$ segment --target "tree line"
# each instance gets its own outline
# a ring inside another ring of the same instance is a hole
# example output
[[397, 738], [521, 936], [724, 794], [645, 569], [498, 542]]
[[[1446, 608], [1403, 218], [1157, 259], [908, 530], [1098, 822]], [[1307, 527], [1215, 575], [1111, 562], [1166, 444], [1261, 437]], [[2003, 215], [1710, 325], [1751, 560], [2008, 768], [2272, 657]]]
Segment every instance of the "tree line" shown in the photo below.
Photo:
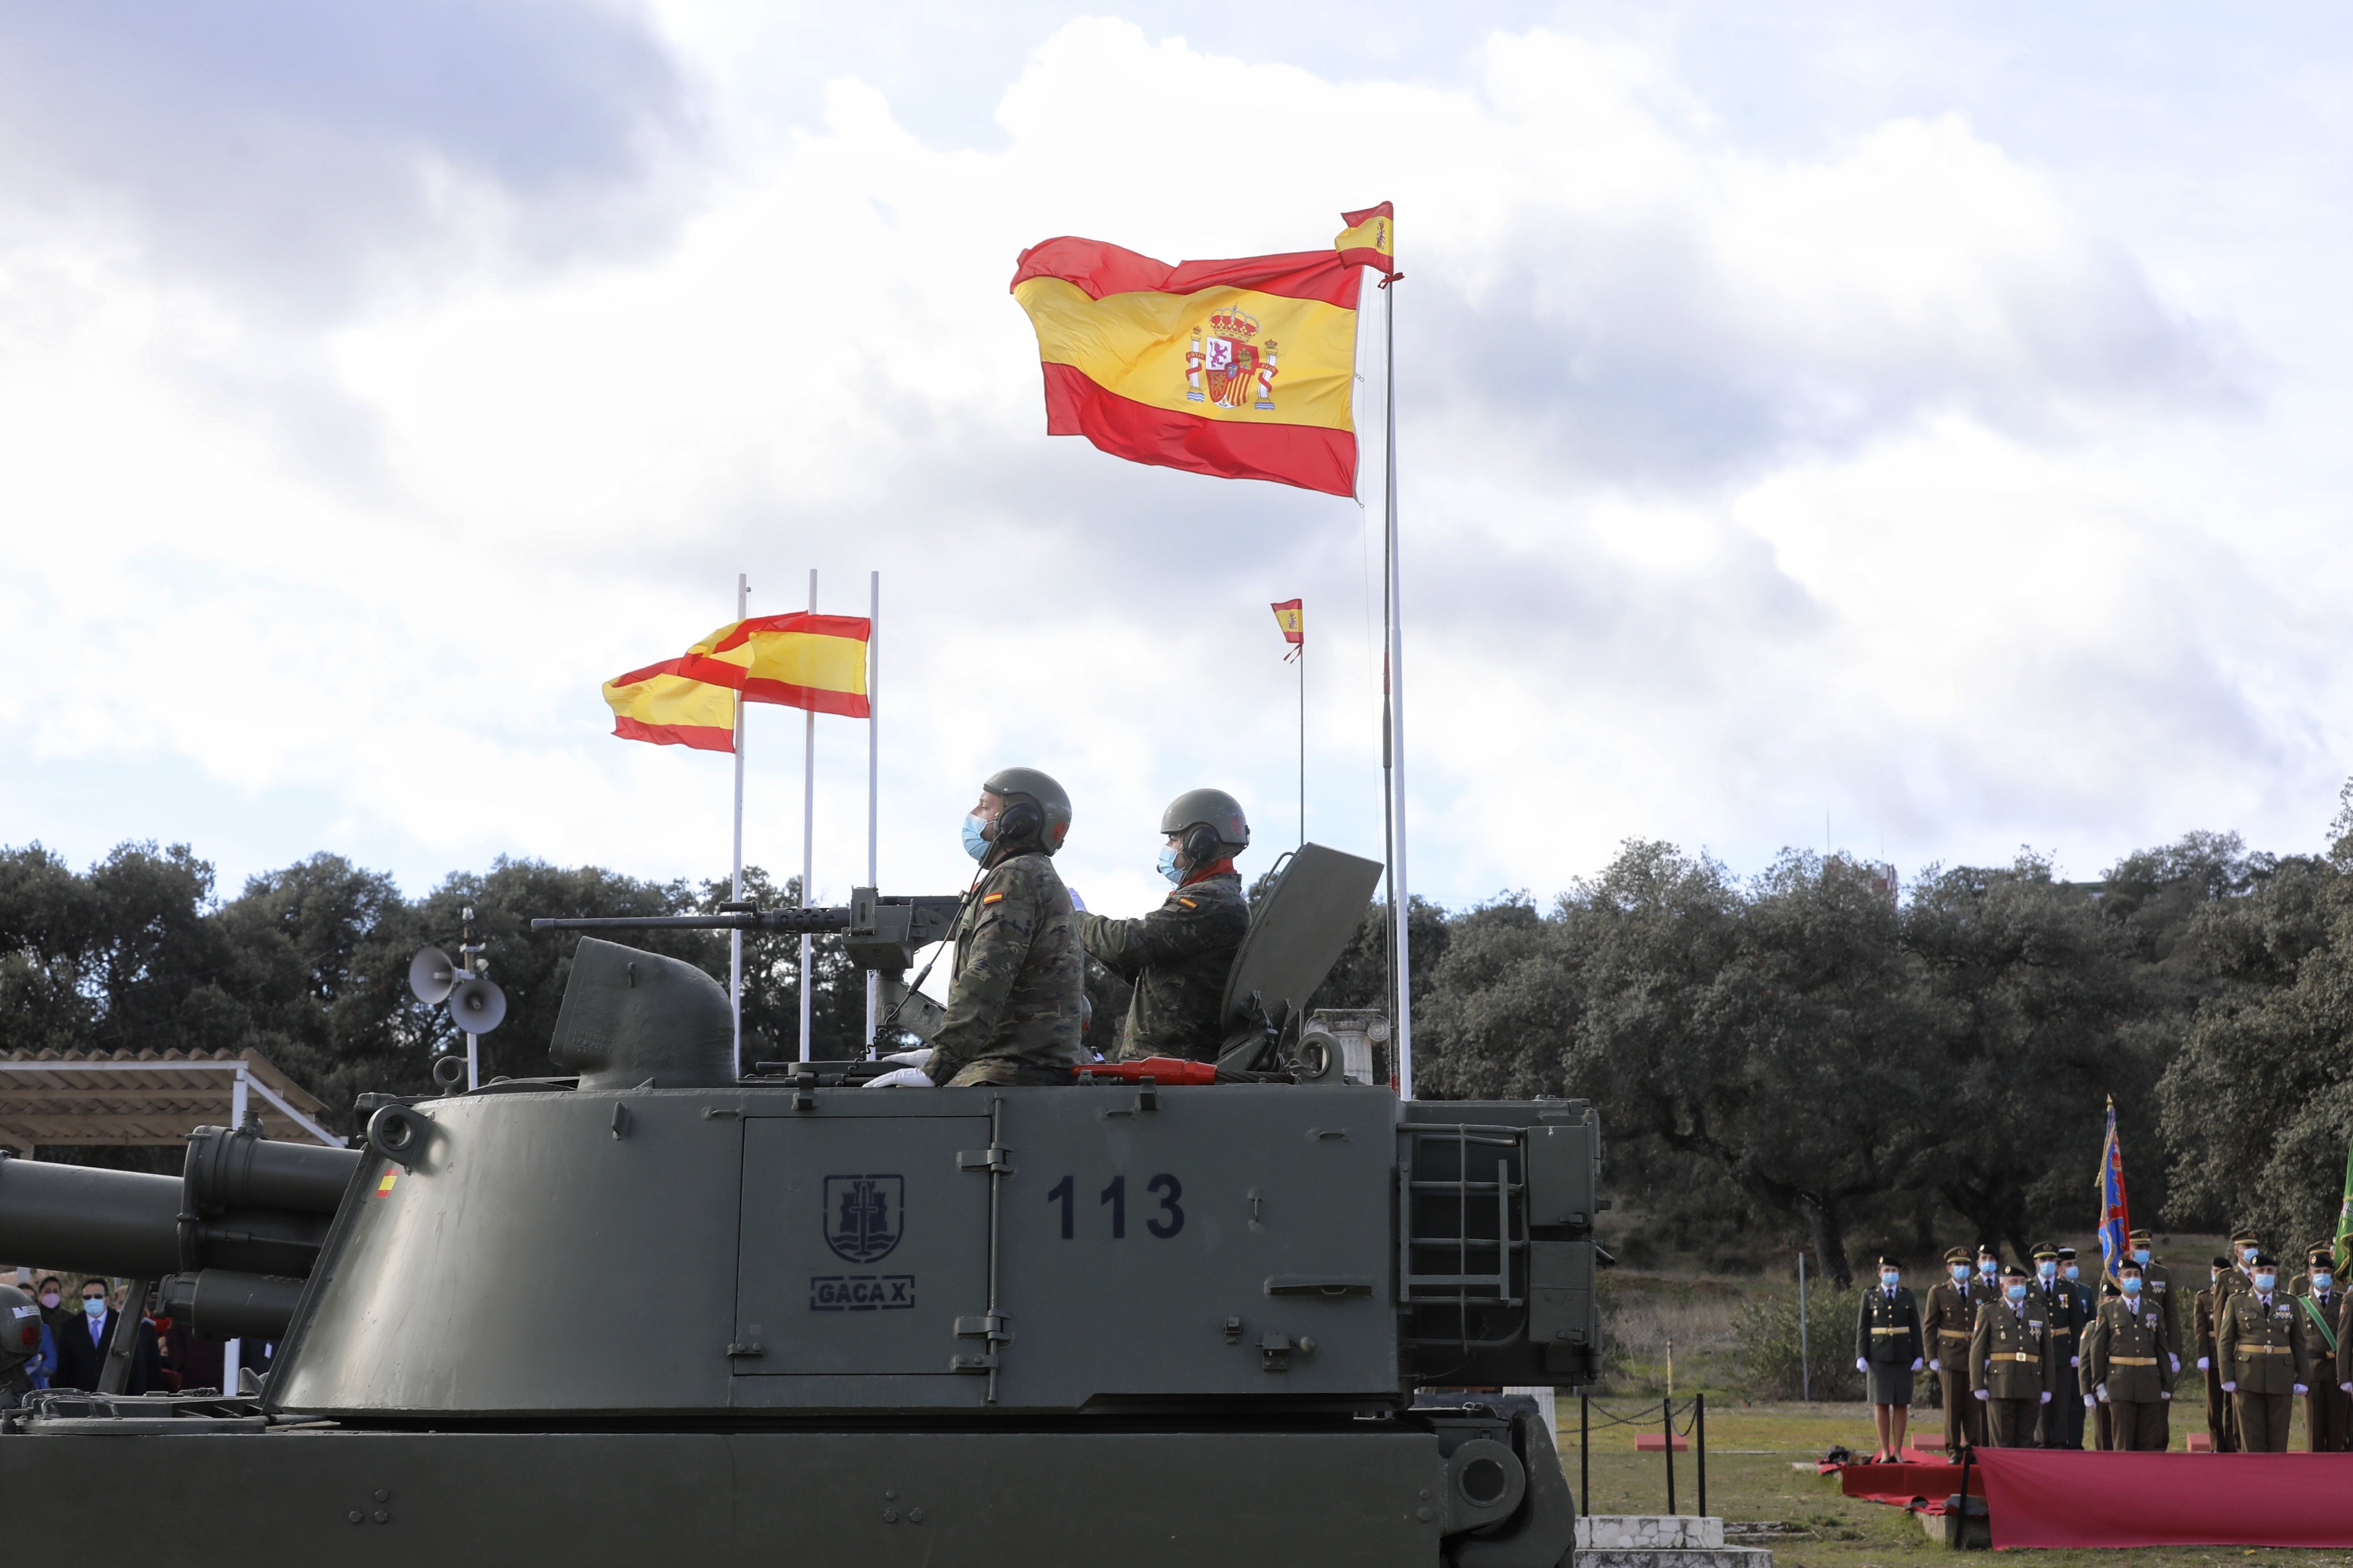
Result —
[[[2088, 1229], [2105, 1101], [2117, 1104], [2136, 1216], [2186, 1229], [2251, 1224], [2286, 1247], [2333, 1231], [2353, 1099], [2353, 784], [2322, 856], [2252, 853], [2235, 834], [2200, 833], [2124, 858], [2095, 881], [2065, 881], [2031, 852], [2002, 867], [1930, 867], [1898, 892], [1852, 859], [1791, 851], [1751, 879], [1664, 842], [1630, 842], [1607, 868], [1544, 906], [1516, 894], [1456, 911], [1415, 901], [1410, 941], [1418, 1092], [1435, 1099], [1568, 1095], [1596, 1101], [1609, 1141], [1609, 1181], [1643, 1213], [1644, 1244], [1706, 1251], [1767, 1232], [1810, 1248], [1841, 1283], [1860, 1248], [1993, 1239], [2021, 1253], [2047, 1231]], [[212, 868], [185, 847], [128, 844], [80, 871], [37, 845], [0, 851], [0, 1050], [259, 1048], [325, 1102], [343, 1131], [358, 1092], [431, 1093], [430, 1057], [451, 1038], [448, 1014], [409, 996], [407, 961], [427, 942], [452, 950], [469, 907], [511, 1014], [481, 1044], [485, 1076], [540, 1077], [575, 938], [528, 930], [533, 916], [710, 912], [728, 888], [506, 858], [406, 900], [390, 878], [322, 853], [216, 896]], [[746, 1059], [794, 1055], [798, 1033], [797, 938], [746, 939]], [[816, 1055], [849, 1055], [863, 1046], [863, 983], [831, 939], [818, 939], [812, 1010]], [[1314, 1004], [1377, 1006], [1388, 987], [1384, 910], [1375, 909]], [[727, 975], [724, 933], [648, 931], [628, 939]], [[1097, 969], [1089, 994], [1105, 1030], [1125, 1009], [1125, 987]], [[746, 889], [765, 906], [798, 898], [755, 869]]]

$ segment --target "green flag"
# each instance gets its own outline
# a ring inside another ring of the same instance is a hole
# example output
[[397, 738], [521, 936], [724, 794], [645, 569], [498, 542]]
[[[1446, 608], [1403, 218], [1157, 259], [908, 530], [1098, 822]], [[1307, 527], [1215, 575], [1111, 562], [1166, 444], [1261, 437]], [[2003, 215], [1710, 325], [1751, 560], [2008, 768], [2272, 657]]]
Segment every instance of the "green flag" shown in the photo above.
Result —
[[2348, 1166], [2344, 1191], [2340, 1206], [2340, 1215], [2336, 1238], [2335, 1254], [2338, 1276], [2344, 1276], [2348, 1268], [2353, 1268], [2353, 1142], [2348, 1142]]

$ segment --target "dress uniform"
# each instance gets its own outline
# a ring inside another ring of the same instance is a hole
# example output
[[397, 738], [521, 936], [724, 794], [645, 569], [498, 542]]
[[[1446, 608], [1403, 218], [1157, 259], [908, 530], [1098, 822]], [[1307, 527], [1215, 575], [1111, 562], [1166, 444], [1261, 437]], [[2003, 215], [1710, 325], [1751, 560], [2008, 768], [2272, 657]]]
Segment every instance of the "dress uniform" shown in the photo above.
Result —
[[1970, 1349], [1972, 1393], [1987, 1405], [1989, 1443], [1997, 1447], [2029, 1447], [2034, 1446], [2041, 1408], [2051, 1402], [2054, 1384], [2052, 1343], [2042, 1308], [2026, 1285], [2023, 1268], [2013, 1264], [2004, 1270], [2004, 1300], [1988, 1304], [1979, 1310]]
[[1956, 1460], [1964, 1450], [1983, 1443], [1983, 1409], [1971, 1395], [1968, 1355], [1978, 1304], [1969, 1292], [1974, 1275], [1968, 1250], [1956, 1247], [1945, 1255], [1947, 1276], [1930, 1289], [1921, 1317], [1926, 1358], [1939, 1385], [1945, 1415], [1945, 1451]]
[[1890, 1255], [1880, 1258], [1880, 1281], [1864, 1291], [1861, 1300], [1856, 1334], [1857, 1367], [1867, 1373], [1867, 1399], [1873, 1406], [1881, 1447], [1873, 1460], [1900, 1458], [1915, 1371], [1924, 1363], [1923, 1314], [1913, 1291], [1900, 1283], [1900, 1261]]
[[[2054, 1244], [2046, 1243], [2034, 1248], [2035, 1278], [2030, 1288], [2030, 1296], [2044, 1313], [2051, 1339], [2055, 1371], [2062, 1387], [2072, 1386], [2073, 1373], [2080, 1363], [2080, 1336], [2091, 1321], [2082, 1310], [2075, 1294], [2060, 1277], [2060, 1250]], [[2046, 1448], [2080, 1447], [2084, 1409], [2074, 1398], [2054, 1399], [2043, 1410], [2038, 1432], [2039, 1446]]]
[[2237, 1452], [2236, 1423], [2221, 1385], [2225, 1375], [2217, 1358], [2216, 1339], [2219, 1307], [2226, 1296], [2226, 1282], [2233, 1268], [2228, 1258], [2217, 1257], [2211, 1261], [2209, 1287], [2194, 1297], [2194, 1345], [2197, 1366], [2204, 1379], [2206, 1421], [2213, 1453]]
[[2345, 1293], [2335, 1287], [2333, 1243], [2321, 1243], [2312, 1248], [2308, 1258], [2307, 1291], [2296, 1297], [2299, 1333], [2303, 1336], [2309, 1372], [2306, 1408], [2309, 1451], [2336, 1452], [2346, 1448], [2349, 1399], [2339, 1383], [2339, 1321], [2343, 1315]]
[[2292, 1397], [2308, 1391], [2309, 1371], [2304, 1339], [2296, 1325], [2302, 1310], [2278, 1284], [2275, 1262], [2268, 1253], [2257, 1252], [2253, 1260], [2253, 1274], [2246, 1288], [2232, 1294], [2218, 1310], [2216, 1363], [2224, 1371], [2224, 1387], [2231, 1394], [2244, 1452], [2276, 1453], [2287, 1451]]
[[2169, 1395], [2168, 1355], [2164, 1347], [2164, 1311], [2147, 1296], [2142, 1266], [2128, 1260], [2119, 1266], [2124, 1286], [2118, 1296], [2103, 1302], [2084, 1337], [2079, 1384], [2085, 1405], [2105, 1409], [2108, 1418], [2102, 1446], [2115, 1451], [2162, 1451], [2168, 1440], [2166, 1407]]
[[[2184, 1303], [2168, 1268], [2154, 1258], [2152, 1233], [2145, 1229], [2133, 1231], [2128, 1239], [2129, 1256], [2142, 1267], [2144, 1300], [2159, 1308], [2164, 1317], [2164, 1347], [2160, 1353], [2167, 1358], [2163, 1384], [2169, 1393], [2182, 1367]], [[2169, 1421], [2170, 1405], [2168, 1401], [2163, 1413], [2166, 1422], [2165, 1440], [2158, 1447], [2169, 1447]]]
[[2260, 1238], [2251, 1231], [2242, 1230], [2232, 1236], [2231, 1242], [2231, 1269], [2223, 1281], [2225, 1296], [2249, 1289], [2251, 1285], [2252, 1259], [2261, 1247]]

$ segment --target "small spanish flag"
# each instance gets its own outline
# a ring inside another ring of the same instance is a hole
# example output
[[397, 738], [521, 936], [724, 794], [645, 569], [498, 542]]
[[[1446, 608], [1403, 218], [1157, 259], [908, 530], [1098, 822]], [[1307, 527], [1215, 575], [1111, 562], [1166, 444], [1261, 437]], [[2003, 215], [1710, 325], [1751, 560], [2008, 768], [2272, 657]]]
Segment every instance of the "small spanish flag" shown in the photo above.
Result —
[[734, 688], [694, 679], [682, 671], [689, 660], [676, 658], [640, 668], [605, 683], [602, 693], [615, 713], [615, 736], [660, 745], [677, 744], [702, 750], [733, 752], [736, 696]]
[[1373, 267], [1387, 277], [1394, 277], [1394, 218], [1392, 204], [1384, 202], [1371, 208], [1343, 214], [1343, 223], [1348, 226], [1334, 241], [1344, 264]]
[[696, 749], [733, 752], [736, 699], [859, 718], [871, 716], [866, 655], [871, 627], [868, 619], [800, 612], [731, 622], [693, 645], [685, 655], [630, 672], [604, 684], [604, 696], [616, 715], [615, 736], [656, 744], [681, 744]]
[[1271, 607], [1285, 641], [1292, 646], [1292, 651], [1285, 655], [1285, 663], [1299, 656], [1303, 650], [1303, 599], [1295, 599], [1273, 604]]

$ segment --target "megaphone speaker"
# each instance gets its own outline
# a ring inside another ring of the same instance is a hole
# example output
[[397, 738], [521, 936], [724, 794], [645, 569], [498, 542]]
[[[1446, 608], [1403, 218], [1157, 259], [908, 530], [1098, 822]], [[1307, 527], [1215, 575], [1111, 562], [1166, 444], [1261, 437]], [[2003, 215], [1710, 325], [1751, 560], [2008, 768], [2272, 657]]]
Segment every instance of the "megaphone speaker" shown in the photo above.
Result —
[[484, 978], [467, 978], [458, 983], [449, 994], [448, 1003], [458, 1026], [463, 1032], [479, 1035], [491, 1032], [502, 1022], [507, 1011], [507, 1004], [503, 993], [497, 984]]
[[419, 1001], [428, 1005], [438, 1004], [448, 996], [456, 982], [455, 967], [446, 953], [437, 946], [427, 946], [416, 954], [409, 967], [408, 983], [412, 992]]

